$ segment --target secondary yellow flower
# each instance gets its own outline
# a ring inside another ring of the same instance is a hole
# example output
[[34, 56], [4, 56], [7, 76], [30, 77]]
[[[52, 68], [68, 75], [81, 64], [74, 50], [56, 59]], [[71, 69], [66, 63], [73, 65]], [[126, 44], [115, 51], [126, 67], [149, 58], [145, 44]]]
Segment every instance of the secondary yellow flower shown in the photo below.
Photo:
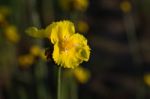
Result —
[[16, 43], [20, 40], [20, 36], [19, 35], [16, 27], [14, 26], [7, 26], [4, 31], [5, 33], [6, 38], [10, 41], [14, 43]]
[[31, 54], [35, 56], [39, 56], [41, 52], [41, 48], [37, 45], [33, 45], [32, 47], [31, 45], [30, 52]]
[[[49, 38], [52, 43], [53, 45], [54, 43], [54, 49], [52, 55], [53, 58], [56, 64], [61, 66], [65, 68], [73, 68], [77, 67], [81, 63], [84, 61], [88, 61], [89, 59], [90, 53], [90, 49], [88, 45], [87, 44], [87, 39], [82, 35], [78, 33], [75, 33], [75, 28], [73, 23], [69, 21], [65, 20], [66, 21], [55, 22], [46, 27], [47, 28], [43, 30], [41, 29], [43, 32], [39, 32], [38, 33], [38, 29], [35, 28], [36, 31], [35, 32], [33, 31], [31, 31], [34, 27], [32, 29], [28, 29], [27, 32], [32, 35], [32, 33], [33, 32], [34, 32], [33, 34], [37, 34], [36, 33], [41, 35], [43, 34], [44, 36], [42, 37], [46, 37]], [[37, 36], [33, 35], [35, 36], [33, 37], [39, 37]]]
[[90, 76], [90, 72], [86, 69], [81, 67], [80, 65], [79, 67], [78, 67], [75, 69], [74, 69], [73, 73], [76, 79], [81, 83], [85, 83], [89, 80]]
[[41, 59], [46, 60], [45, 51], [45, 50], [41, 48], [41, 47], [37, 45], [33, 45], [30, 49], [30, 54], [36, 57], [40, 57]]

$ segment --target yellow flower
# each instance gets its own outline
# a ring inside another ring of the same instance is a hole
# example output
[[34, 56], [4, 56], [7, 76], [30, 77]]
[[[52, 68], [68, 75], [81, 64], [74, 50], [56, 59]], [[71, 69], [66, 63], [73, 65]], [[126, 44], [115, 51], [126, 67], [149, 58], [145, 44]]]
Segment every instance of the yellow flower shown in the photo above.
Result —
[[81, 83], [85, 83], [89, 80], [90, 76], [90, 72], [86, 69], [81, 67], [80, 65], [79, 67], [78, 67], [75, 69], [74, 69], [73, 73], [76, 79]]
[[16, 43], [20, 40], [20, 36], [18, 34], [17, 28], [14, 26], [7, 26], [4, 31], [5, 33], [6, 38], [10, 41], [14, 43]]
[[[84, 61], [88, 61], [89, 59], [90, 53], [90, 49], [88, 45], [87, 44], [87, 39], [82, 35], [78, 33], [75, 33], [75, 28], [73, 23], [69, 21], [65, 20], [66, 21], [55, 22], [46, 27], [46, 29], [39, 33], [38, 30], [34, 33], [33, 34], [36, 34], [36, 33], [41, 35], [41, 34], [45, 35], [45, 37], [49, 38], [52, 43], [53, 45], [54, 43], [54, 49], [52, 55], [53, 58], [56, 64], [61, 66], [65, 68], [72, 68], [76, 67], [81, 63]], [[34, 31], [30, 31], [28, 28], [28, 34], [32, 34], [32, 33]], [[40, 29], [39, 31], [41, 31]]]
[[54, 23], [51, 25], [54, 25], [51, 30], [50, 40], [54, 45], [53, 58], [56, 63], [57, 64], [65, 68], [72, 68], [76, 67], [81, 63], [84, 61], [88, 61], [89, 59], [90, 53], [90, 49], [88, 45], [87, 44], [87, 39], [85, 37], [78, 33], [75, 33], [75, 31], [74, 24], [72, 22], [68, 21], [61, 21], [59, 22]]

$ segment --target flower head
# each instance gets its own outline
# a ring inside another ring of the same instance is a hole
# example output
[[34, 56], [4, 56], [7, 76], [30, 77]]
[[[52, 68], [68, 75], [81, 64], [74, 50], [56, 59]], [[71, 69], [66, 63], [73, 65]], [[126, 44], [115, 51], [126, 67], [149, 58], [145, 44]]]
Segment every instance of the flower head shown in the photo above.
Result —
[[61, 66], [65, 68], [72, 68], [76, 67], [81, 63], [84, 61], [88, 61], [90, 54], [90, 49], [88, 45], [87, 44], [87, 39], [82, 35], [78, 33], [75, 33], [75, 31], [74, 24], [72, 22], [68, 21], [59, 21], [61, 22], [56, 22], [51, 31], [50, 39], [51, 41], [54, 45], [53, 58], [56, 63]]
[[[54, 49], [52, 55], [53, 59], [56, 64], [65, 68], [73, 68], [77, 67], [81, 63], [84, 61], [88, 61], [89, 59], [90, 53], [90, 49], [88, 45], [87, 44], [87, 39], [82, 35], [78, 33], [75, 33], [75, 28], [73, 23], [69, 21], [65, 20], [66, 21], [55, 22], [46, 27], [46, 29], [42, 30], [44, 36], [46, 33], [46, 37], [50, 39], [51, 43], [54, 45]], [[28, 33], [31, 35], [33, 31], [28, 30]], [[42, 32], [38, 32], [38, 30], [36, 30], [37, 34], [42, 34]], [[36, 34], [35, 31], [33, 34]], [[41, 31], [40, 29], [39, 31]], [[37, 35], [36, 37], [38, 37]]]

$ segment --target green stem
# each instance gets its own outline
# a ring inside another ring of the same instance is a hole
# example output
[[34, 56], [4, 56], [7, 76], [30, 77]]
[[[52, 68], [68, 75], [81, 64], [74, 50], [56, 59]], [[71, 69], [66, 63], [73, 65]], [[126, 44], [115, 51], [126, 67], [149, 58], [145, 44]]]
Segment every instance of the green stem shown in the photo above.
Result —
[[57, 99], [61, 99], [61, 67], [59, 67], [58, 70], [58, 74], [57, 87]]

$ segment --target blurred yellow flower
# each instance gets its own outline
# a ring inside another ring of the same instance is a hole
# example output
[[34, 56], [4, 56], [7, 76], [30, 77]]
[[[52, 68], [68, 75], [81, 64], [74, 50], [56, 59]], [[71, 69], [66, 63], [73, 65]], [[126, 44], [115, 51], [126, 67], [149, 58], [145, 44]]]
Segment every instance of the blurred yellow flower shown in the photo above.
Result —
[[33, 45], [30, 49], [30, 54], [36, 57], [40, 57], [41, 59], [46, 60], [45, 50], [41, 48], [41, 47], [37, 45]]
[[149, 87], [150, 85], [150, 73], [148, 73], [144, 75], [144, 81]]
[[35, 56], [39, 56], [40, 54], [42, 49], [37, 45], [33, 45], [32, 47], [31, 45], [30, 52], [31, 54]]
[[[75, 28], [73, 23], [69, 21], [65, 20], [66, 21], [55, 22], [46, 27], [46, 28], [47, 29], [43, 30], [43, 35], [47, 34], [46, 35], [45, 37], [48, 37], [54, 46], [54, 50], [53, 51], [52, 56], [56, 64], [61, 66], [65, 68], [72, 68], [76, 67], [81, 63], [84, 61], [88, 61], [89, 59], [90, 53], [90, 49], [88, 45], [87, 44], [87, 39], [82, 35], [78, 33], [75, 33]], [[34, 31], [30, 31], [30, 29], [28, 29], [28, 34], [32, 34]], [[39, 33], [38, 30], [35, 32], [37, 33], [33, 33], [38, 35], [38, 32], [41, 36], [42, 32]], [[39, 30], [40, 31], [42, 30]]]
[[74, 69], [73, 73], [76, 79], [81, 83], [85, 83], [89, 80], [90, 76], [91, 76], [89, 71], [87, 69], [83, 68], [80, 66], [78, 67], [75, 69]]
[[6, 38], [10, 41], [14, 43], [16, 43], [20, 40], [20, 36], [19, 35], [16, 27], [14, 26], [7, 26], [4, 31]]
[[84, 11], [86, 10], [89, 4], [89, 0], [59, 0], [59, 4], [61, 8], [65, 11], [69, 11], [73, 10]]
[[89, 29], [89, 28], [88, 24], [84, 21], [79, 21], [77, 24], [78, 31], [82, 33], [84, 33], [88, 31]]
[[83, 11], [85, 11], [87, 8], [89, 4], [89, 1], [87, 0], [73, 0], [73, 4], [76, 10]]
[[0, 6], [0, 14], [5, 15], [3, 16], [8, 16], [11, 12], [10, 8], [6, 6]]
[[31, 66], [33, 64], [34, 60], [34, 56], [30, 54], [25, 54], [27, 55], [22, 55], [18, 57], [18, 61], [20, 66], [23, 68], [27, 68]]
[[131, 11], [132, 7], [129, 1], [123, 1], [120, 5], [121, 10], [125, 13], [127, 13]]
[[46, 34], [45, 30], [43, 29], [38, 29], [35, 27], [31, 27], [27, 29], [26, 32], [28, 35], [36, 38], [44, 38], [48, 37], [49, 34]]

